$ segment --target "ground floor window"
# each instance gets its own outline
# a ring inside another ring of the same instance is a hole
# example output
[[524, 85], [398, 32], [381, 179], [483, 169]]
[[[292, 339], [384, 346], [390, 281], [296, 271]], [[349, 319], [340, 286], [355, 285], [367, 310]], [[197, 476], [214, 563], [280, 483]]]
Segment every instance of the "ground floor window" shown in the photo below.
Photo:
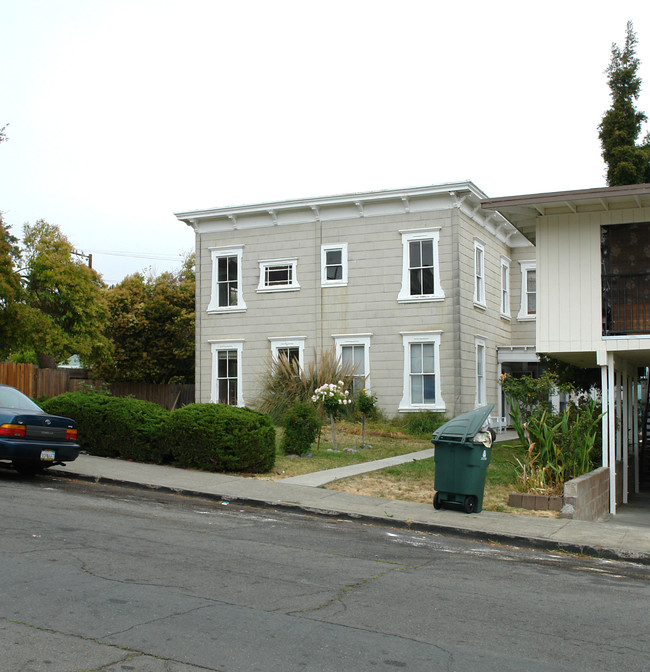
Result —
[[340, 358], [342, 366], [354, 368], [353, 383], [351, 393], [356, 396], [362, 389], [370, 390], [370, 366], [369, 362], [370, 342], [371, 334], [358, 334], [356, 335], [342, 335], [334, 336], [337, 358]]
[[441, 332], [411, 332], [402, 334], [404, 351], [404, 383], [403, 396], [400, 406], [400, 410], [444, 410], [445, 406], [441, 393], [440, 366], [440, 358], [439, 353], [441, 338]]
[[475, 405], [478, 407], [486, 405], [486, 347], [485, 340], [477, 336], [475, 339], [476, 365], [476, 392]]
[[213, 370], [211, 397], [211, 402], [244, 407], [242, 384], [241, 364], [243, 347], [243, 340], [234, 342], [211, 342], [212, 358], [212, 372]]
[[273, 360], [277, 362], [283, 359], [291, 364], [296, 363], [301, 369], [304, 364], [304, 348], [306, 337], [302, 336], [294, 337], [270, 337], [271, 349]]

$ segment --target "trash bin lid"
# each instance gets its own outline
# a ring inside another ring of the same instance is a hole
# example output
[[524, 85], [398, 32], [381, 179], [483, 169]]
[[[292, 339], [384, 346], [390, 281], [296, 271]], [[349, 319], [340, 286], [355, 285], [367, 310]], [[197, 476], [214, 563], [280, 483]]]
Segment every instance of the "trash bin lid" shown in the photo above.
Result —
[[480, 430], [488, 418], [494, 407], [494, 403], [457, 416], [444, 424], [433, 433], [433, 443], [437, 440], [447, 440], [463, 442], [469, 440], [471, 441]]

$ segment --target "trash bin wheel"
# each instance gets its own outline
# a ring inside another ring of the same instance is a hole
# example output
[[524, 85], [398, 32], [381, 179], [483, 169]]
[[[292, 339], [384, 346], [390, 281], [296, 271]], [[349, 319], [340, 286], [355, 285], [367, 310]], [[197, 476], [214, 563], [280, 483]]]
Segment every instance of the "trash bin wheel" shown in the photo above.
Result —
[[475, 511], [477, 503], [477, 497], [473, 495], [467, 495], [464, 500], [464, 509], [467, 514], [472, 513]]
[[437, 491], [434, 495], [433, 500], [433, 507], [437, 510], [441, 509], [442, 508], [442, 504], [440, 500], [439, 494]]

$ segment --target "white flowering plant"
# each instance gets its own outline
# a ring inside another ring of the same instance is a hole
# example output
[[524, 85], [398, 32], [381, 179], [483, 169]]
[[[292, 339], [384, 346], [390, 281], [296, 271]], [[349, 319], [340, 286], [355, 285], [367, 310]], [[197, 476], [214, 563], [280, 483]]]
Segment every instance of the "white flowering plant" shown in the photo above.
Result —
[[316, 389], [312, 397], [312, 401], [317, 404], [322, 404], [323, 408], [331, 415], [335, 415], [344, 407], [352, 403], [349, 391], [344, 389], [344, 381], [338, 381], [338, 383], [327, 383]]
[[[344, 389], [345, 385], [343, 381], [339, 380], [337, 384], [331, 383], [326, 383], [315, 390], [312, 396], [312, 401], [321, 406], [322, 410], [329, 414], [332, 434], [332, 444], [335, 451], [337, 448], [336, 433], [335, 429], [334, 418], [339, 411], [346, 406], [352, 403], [350, 396], [349, 391]], [[319, 436], [319, 446], [320, 444], [320, 434]]]

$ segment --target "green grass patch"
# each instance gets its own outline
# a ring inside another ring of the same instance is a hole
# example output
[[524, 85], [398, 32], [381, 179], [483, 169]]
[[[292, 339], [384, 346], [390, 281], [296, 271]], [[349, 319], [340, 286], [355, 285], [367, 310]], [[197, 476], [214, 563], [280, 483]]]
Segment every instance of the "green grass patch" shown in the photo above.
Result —
[[[433, 458], [415, 461], [364, 474], [329, 484], [325, 488], [373, 496], [425, 503], [431, 502], [434, 490], [435, 474], [435, 462]], [[525, 450], [515, 441], [494, 443], [490, 464], [487, 469], [483, 508], [487, 510], [502, 511], [515, 511], [507, 503], [509, 495], [514, 489], [517, 480], [516, 467], [516, 457], [521, 457]]]
[[329, 425], [324, 425], [321, 430], [320, 445], [316, 441], [312, 445], [310, 453], [306, 456], [297, 457], [284, 455], [281, 448], [283, 428], [276, 428], [276, 458], [274, 470], [266, 474], [260, 474], [260, 478], [275, 479], [284, 478], [361, 463], [433, 448], [429, 438], [411, 437], [388, 423], [369, 423], [366, 427], [366, 442], [371, 448], [361, 449], [361, 424], [340, 420], [336, 425], [338, 452], [332, 452], [331, 430]]

